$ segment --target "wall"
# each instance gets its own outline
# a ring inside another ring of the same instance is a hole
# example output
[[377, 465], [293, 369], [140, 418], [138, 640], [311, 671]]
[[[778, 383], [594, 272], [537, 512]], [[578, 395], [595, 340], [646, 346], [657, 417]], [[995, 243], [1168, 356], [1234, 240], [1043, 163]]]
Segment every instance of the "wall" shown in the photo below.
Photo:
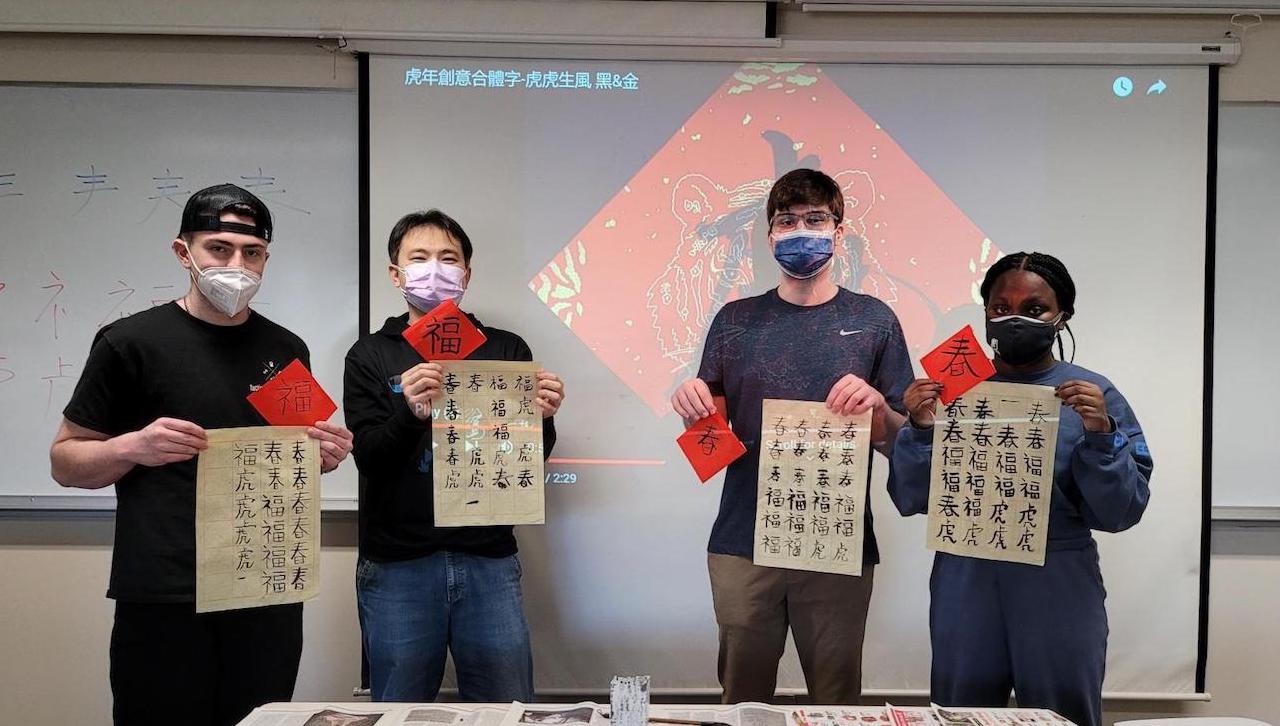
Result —
[[[0, 520], [0, 572], [5, 573], [5, 592], [0, 609], [0, 703], [8, 723], [109, 725], [111, 699], [106, 676], [112, 606], [104, 597], [110, 558], [112, 518], [96, 515], [85, 519], [7, 518]], [[1275, 684], [1280, 668], [1280, 617], [1275, 616], [1280, 598], [1280, 530], [1272, 525], [1239, 526], [1220, 523], [1214, 529], [1211, 564], [1210, 645], [1208, 679], [1212, 702], [1110, 702], [1105, 705], [1107, 722], [1150, 717], [1226, 715], [1245, 716], [1280, 725], [1280, 703]], [[299, 700], [351, 700], [351, 690], [359, 681], [359, 637], [354, 596], [355, 526], [351, 519], [327, 520], [322, 532], [323, 594], [306, 606], [304, 655], [296, 695]], [[1111, 589], [1125, 586], [1112, 581]]]
[[[0, 710], [9, 724], [111, 724], [111, 701], [107, 672], [113, 605], [105, 596], [110, 563], [114, 517], [95, 514], [69, 517], [57, 515], [0, 519], [0, 570], [6, 579], [0, 612]], [[305, 649], [296, 695], [300, 700], [349, 699], [360, 678], [360, 644], [354, 596], [355, 523], [350, 515], [341, 521], [327, 520], [322, 528], [321, 570], [324, 584], [322, 594], [305, 607]]]

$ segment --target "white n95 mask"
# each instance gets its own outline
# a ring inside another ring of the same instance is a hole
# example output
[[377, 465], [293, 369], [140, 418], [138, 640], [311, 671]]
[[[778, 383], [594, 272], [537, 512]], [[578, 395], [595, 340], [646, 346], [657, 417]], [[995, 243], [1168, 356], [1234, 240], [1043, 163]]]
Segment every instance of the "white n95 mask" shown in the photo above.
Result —
[[[210, 267], [200, 270], [191, 255], [192, 268], [197, 274], [195, 278], [198, 289], [214, 307], [229, 317], [234, 317], [246, 308], [260, 287], [261, 277], [252, 271], [238, 267]], [[190, 256], [190, 246], [186, 246]]]

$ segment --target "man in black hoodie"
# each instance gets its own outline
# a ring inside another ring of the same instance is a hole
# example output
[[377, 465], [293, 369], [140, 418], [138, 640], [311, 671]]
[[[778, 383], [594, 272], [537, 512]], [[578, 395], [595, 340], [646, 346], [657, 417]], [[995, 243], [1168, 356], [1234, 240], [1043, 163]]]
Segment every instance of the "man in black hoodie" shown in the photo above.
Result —
[[[388, 244], [390, 279], [406, 298], [408, 313], [388, 319], [377, 333], [363, 336], [346, 357], [344, 403], [348, 423], [355, 436], [353, 455], [362, 477], [360, 554], [356, 576], [357, 597], [374, 701], [434, 701], [442, 679], [447, 650], [453, 655], [461, 700], [472, 702], [530, 701], [533, 697], [531, 647], [522, 602], [517, 546], [511, 525], [437, 528], [434, 523], [430, 402], [439, 394], [444, 377], [439, 363], [424, 361], [402, 336], [403, 330], [445, 300], [459, 300], [471, 277], [472, 242], [456, 221], [437, 210], [407, 214], [393, 227]], [[532, 361], [531, 349], [517, 334], [485, 326], [468, 314], [487, 340], [467, 358], [474, 360]], [[543, 416], [544, 457], [550, 453], [556, 438], [553, 417], [563, 399], [563, 386], [556, 374], [538, 372], [537, 403]]]

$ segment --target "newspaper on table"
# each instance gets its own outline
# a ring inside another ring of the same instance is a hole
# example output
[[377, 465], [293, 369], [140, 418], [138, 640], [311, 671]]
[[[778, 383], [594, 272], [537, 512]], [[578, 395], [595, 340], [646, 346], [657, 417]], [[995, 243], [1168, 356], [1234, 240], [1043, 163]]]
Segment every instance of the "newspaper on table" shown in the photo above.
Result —
[[256, 708], [238, 726], [499, 726], [508, 712], [507, 706], [489, 707], [462, 706], [458, 707], [442, 704], [292, 703], [275, 703]]
[[989, 708], [981, 709], [940, 707], [935, 704], [928, 707], [898, 707], [886, 705], [886, 710], [891, 726], [1073, 726], [1071, 722], [1052, 711], [1044, 709], [1018, 708], [1010, 709]]
[[609, 725], [608, 708], [593, 702], [582, 702], [566, 705], [530, 705], [517, 702], [512, 702], [499, 726], [605, 726]]
[[452, 706], [441, 704], [414, 704], [408, 710], [402, 723], [406, 726], [499, 726], [509, 710], [504, 706]]
[[890, 723], [887, 711], [884, 707], [868, 706], [811, 706], [809, 707], [793, 707], [788, 717], [788, 726], [886, 726]]
[[891, 726], [941, 726], [931, 707], [898, 707], [886, 703], [885, 710]]
[[1016, 708], [1009, 709], [977, 708], [945, 708], [935, 704], [931, 707], [940, 726], [1072, 726], [1072, 722], [1050, 710], [1044, 709]]
[[[508, 706], [487, 706], [438, 704], [300, 703], [274, 703], [257, 708], [240, 722], [240, 726], [609, 726], [609, 707], [592, 702], [563, 705], [531, 705], [515, 702]], [[753, 702], [746, 702], [732, 706], [652, 704], [650, 716], [722, 723], [728, 726], [1074, 726], [1070, 721], [1049, 710], [1024, 708], [988, 709], [929, 707], [875, 707], [853, 706], [781, 707]]]
[[[674, 718], [722, 723], [728, 726], [788, 726], [788, 709], [754, 702], [747, 702], [731, 706], [714, 705], [700, 706], [661, 704], [650, 704], [649, 717]], [[512, 704], [501, 726], [607, 726], [610, 722], [609, 707], [592, 702], [582, 702], [570, 705], [528, 705], [517, 702]]]
[[404, 722], [394, 718], [391, 712], [398, 710], [390, 704], [272, 703], [257, 708], [239, 722], [239, 726], [386, 726]]
[[756, 702], [745, 702], [731, 706], [651, 705], [650, 716], [674, 718], [723, 723], [729, 726], [788, 726], [788, 709]]

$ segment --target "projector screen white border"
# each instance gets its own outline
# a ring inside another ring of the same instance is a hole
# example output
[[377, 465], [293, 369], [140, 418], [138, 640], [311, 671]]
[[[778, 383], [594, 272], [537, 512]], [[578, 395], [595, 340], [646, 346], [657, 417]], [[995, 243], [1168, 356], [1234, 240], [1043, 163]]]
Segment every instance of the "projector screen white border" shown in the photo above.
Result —
[[[1199, 551], [1200, 555], [1199, 630], [1196, 652], [1195, 685], [1196, 691], [1192, 693], [1153, 693], [1126, 691], [1107, 692], [1105, 696], [1110, 699], [1179, 700], [1198, 700], [1207, 697], [1204, 682], [1204, 671], [1207, 646], [1208, 545], [1209, 527], [1208, 488], [1210, 484], [1206, 474], [1202, 482], [1203, 499], [1200, 508], [1201, 541]], [[1209, 73], [1210, 97], [1208, 122], [1210, 126], [1208, 138], [1210, 161], [1214, 155], [1213, 117], [1216, 112], [1217, 68], [1210, 64]], [[375, 287], [386, 284], [379, 264], [369, 270], [369, 280]], [[1211, 237], [1205, 237], [1205, 270], [1211, 269], [1212, 250]], [[362, 57], [362, 77], [364, 93], [368, 93], [368, 59]], [[473, 45], [456, 53], [444, 54], [477, 58], [477, 48]], [[1206, 336], [1211, 329], [1211, 307], [1196, 310], [1204, 314]], [[543, 49], [539, 52], [531, 53], [532, 57], [555, 59], [564, 58], [563, 54], [554, 53], [549, 54]], [[375, 293], [374, 297], [381, 300], [374, 306], [380, 314], [385, 311], [386, 297], [383, 293]], [[522, 58], [527, 56], [517, 53], [501, 53], [492, 56], [496, 58]], [[379, 244], [372, 248], [372, 258], [379, 261], [385, 252], [379, 251]], [[708, 689], [667, 689], [675, 692], [706, 693]], [[576, 693], [581, 691], [574, 689], [549, 689], [547, 693]], [[1211, 353], [1206, 346], [1203, 372], [1207, 372]], [[893, 693], [897, 691], [868, 689], [867, 693]], [[1213, 208], [1209, 207], [1204, 210], [1206, 218], [1212, 220]], [[595, 60], [595, 56], [575, 58], [577, 60]], [[1104, 560], [1111, 555], [1106, 554], [1108, 547], [1103, 545]], [[1210, 452], [1206, 447], [1203, 451], [1205, 462]], [[1213, 173], [1211, 168], [1208, 175], [1208, 182], [1212, 183]], [[1206, 422], [1211, 414], [1210, 409], [1206, 408]], [[779, 689], [779, 693], [786, 694], [789, 689]], [[622, 52], [623, 57], [632, 57], [630, 53]], [[678, 52], [675, 59], [685, 59]], [[900, 691], [904, 693], [918, 693], [918, 691]], [[739, 54], [734, 60], [744, 60]], [[655, 688], [656, 693], [667, 691]], [[664, 59], [671, 60], [672, 56], [664, 56]], [[1098, 64], [1095, 59], [1088, 65]], [[1213, 284], [1210, 278], [1205, 285]], [[1207, 386], [1207, 378], [1202, 377]], [[1197, 441], [1197, 451], [1201, 442]], [[1205, 345], [1209, 344], [1206, 337]], [[368, 121], [367, 115], [363, 120]]]
[[486, 42], [475, 39], [428, 38], [354, 39], [349, 47], [358, 53], [382, 56], [479, 57], [512, 59], [702, 61], [743, 62], [809, 62], [875, 64], [1027, 65], [1230, 65], [1238, 62], [1242, 47], [1238, 39], [1208, 39], [1203, 43], [1172, 42], [1032, 41], [870, 41], [707, 38], [696, 43], [665, 38], [547, 38], [531, 43], [527, 37], [521, 42]]

